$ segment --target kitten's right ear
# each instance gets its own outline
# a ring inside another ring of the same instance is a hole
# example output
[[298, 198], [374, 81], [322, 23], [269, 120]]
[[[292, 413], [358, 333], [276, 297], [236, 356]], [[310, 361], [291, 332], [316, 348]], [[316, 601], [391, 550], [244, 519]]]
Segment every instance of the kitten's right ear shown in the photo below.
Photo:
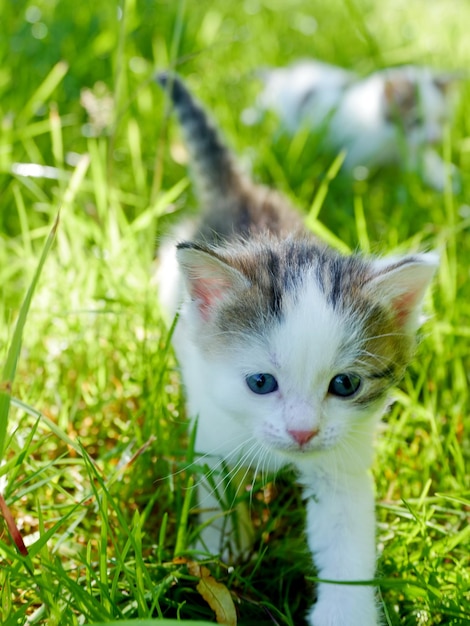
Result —
[[420, 324], [420, 315], [423, 298], [437, 268], [439, 259], [438, 255], [432, 252], [428, 252], [395, 259], [379, 259], [374, 262], [375, 273], [367, 284], [367, 288], [373, 291], [375, 297], [392, 310], [400, 326], [414, 333]]
[[250, 287], [250, 282], [242, 273], [220, 258], [209, 248], [203, 248], [190, 243], [182, 243], [177, 246], [177, 259], [186, 283], [187, 288], [192, 300], [194, 301], [203, 320], [208, 321], [220, 304], [242, 290]]

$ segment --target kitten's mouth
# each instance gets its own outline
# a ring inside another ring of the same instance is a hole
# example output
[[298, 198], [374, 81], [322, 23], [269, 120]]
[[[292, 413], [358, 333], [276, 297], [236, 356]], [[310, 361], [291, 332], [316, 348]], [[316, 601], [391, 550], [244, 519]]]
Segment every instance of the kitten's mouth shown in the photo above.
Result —
[[301, 430], [288, 429], [287, 431], [290, 441], [284, 441], [282, 445], [279, 447], [279, 451], [286, 454], [290, 457], [311, 455], [316, 453], [323, 448], [323, 443], [317, 438], [320, 432], [319, 429]]

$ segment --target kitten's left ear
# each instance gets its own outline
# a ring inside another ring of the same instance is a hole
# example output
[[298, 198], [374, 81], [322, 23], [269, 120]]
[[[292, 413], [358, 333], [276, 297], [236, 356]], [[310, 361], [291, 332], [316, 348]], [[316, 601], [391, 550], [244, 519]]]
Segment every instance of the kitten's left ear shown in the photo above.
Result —
[[374, 265], [375, 272], [367, 284], [368, 289], [373, 290], [374, 295], [393, 311], [399, 324], [408, 331], [415, 331], [419, 326], [422, 301], [438, 265], [439, 258], [436, 253], [424, 253], [397, 259], [386, 259], [376, 261]]
[[177, 245], [177, 259], [185, 280], [188, 291], [203, 321], [209, 321], [220, 304], [250, 285], [249, 280], [239, 271], [217, 255], [210, 247], [200, 246], [196, 244], [185, 243]]

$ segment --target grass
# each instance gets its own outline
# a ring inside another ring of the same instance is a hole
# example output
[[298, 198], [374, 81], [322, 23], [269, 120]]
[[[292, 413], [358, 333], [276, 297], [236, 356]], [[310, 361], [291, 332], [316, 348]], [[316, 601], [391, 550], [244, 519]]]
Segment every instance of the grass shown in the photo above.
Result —
[[[195, 206], [177, 130], [169, 123], [162, 95], [152, 81], [154, 70], [175, 63], [218, 120], [227, 137], [259, 179], [275, 184], [309, 213], [312, 226], [343, 247], [384, 252], [418, 246], [440, 249], [442, 260], [417, 358], [400, 386], [377, 441], [378, 583], [388, 625], [468, 624], [470, 620], [469, 358], [470, 318], [468, 263], [470, 257], [469, 162], [468, 84], [462, 83], [456, 117], [444, 149], [462, 171], [461, 192], [439, 194], [425, 187], [417, 177], [393, 171], [353, 185], [327, 174], [332, 163], [319, 154], [315, 142], [304, 136], [291, 141], [277, 133], [274, 119], [255, 129], [243, 127], [239, 115], [257, 93], [251, 70], [262, 64], [282, 64], [296, 57], [312, 55], [366, 72], [383, 65], [411, 61], [452, 69], [468, 67], [470, 45], [466, 32], [470, 11], [466, 3], [436, 0], [424, 9], [420, 0], [372, 2], [367, 0], [319, 1], [245, 0], [241, 3], [132, 0], [79, 3], [24, 1], [2, 5], [2, 21], [9, 35], [0, 39], [0, 361], [3, 373], [0, 388], [0, 478], [5, 510], [11, 514], [15, 526], [0, 520], [0, 624], [25, 624], [144, 623], [152, 617], [214, 621], [214, 614], [200, 592], [202, 573], [194, 568], [191, 541], [198, 527], [190, 508], [193, 482], [204, 468], [192, 465], [179, 378], [152, 278], [156, 243], [171, 223]], [[302, 504], [287, 475], [268, 485], [254, 485], [252, 503], [259, 550], [253, 559], [228, 568], [214, 558], [207, 561], [211, 577], [231, 591], [241, 624], [298, 624], [309, 601], [314, 581], [302, 537]], [[19, 553], [13, 532], [16, 526], [29, 553]], [[60, 218], [52, 245], [49, 237], [60, 208]]]

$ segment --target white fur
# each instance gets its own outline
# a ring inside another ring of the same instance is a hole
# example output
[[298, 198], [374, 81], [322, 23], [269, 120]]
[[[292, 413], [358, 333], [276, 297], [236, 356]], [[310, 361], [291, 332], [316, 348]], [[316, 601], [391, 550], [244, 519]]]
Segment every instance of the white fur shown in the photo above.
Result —
[[[306, 495], [310, 490], [313, 495], [307, 502], [307, 539], [321, 578], [332, 581], [370, 581], [374, 578], [375, 566], [375, 519], [373, 487], [371, 477], [361, 469], [355, 473], [337, 476], [326, 473], [321, 476], [302, 475], [303, 482], [312, 481], [306, 489]], [[373, 586], [357, 586], [337, 585], [327, 582], [318, 584], [318, 598], [309, 615], [309, 622], [314, 626], [376, 626], [379, 622], [374, 590]]]
[[291, 134], [297, 131], [304, 119], [299, 114], [299, 105], [311, 89], [315, 89], [320, 85], [324, 87], [317, 95], [315, 101], [315, 109], [312, 113], [312, 121], [317, 128], [323, 124], [327, 117], [336, 106], [346, 85], [356, 79], [356, 75], [352, 72], [322, 62], [300, 61], [289, 67], [266, 71], [261, 73], [262, 79], [265, 83], [265, 88], [258, 98], [256, 107], [243, 112], [243, 121], [248, 124], [252, 124], [259, 120], [261, 114], [267, 110], [275, 110]]
[[180, 272], [176, 256], [176, 247], [175, 242], [179, 240], [184, 240], [192, 236], [194, 228], [194, 222], [191, 220], [187, 220], [180, 223], [166, 238], [161, 241], [159, 249], [157, 269], [155, 275], [155, 281], [158, 286], [159, 294], [159, 300], [162, 307], [163, 314], [167, 316], [167, 322], [171, 322], [171, 319], [176, 313], [183, 296], [182, 289], [182, 283], [180, 279]]

